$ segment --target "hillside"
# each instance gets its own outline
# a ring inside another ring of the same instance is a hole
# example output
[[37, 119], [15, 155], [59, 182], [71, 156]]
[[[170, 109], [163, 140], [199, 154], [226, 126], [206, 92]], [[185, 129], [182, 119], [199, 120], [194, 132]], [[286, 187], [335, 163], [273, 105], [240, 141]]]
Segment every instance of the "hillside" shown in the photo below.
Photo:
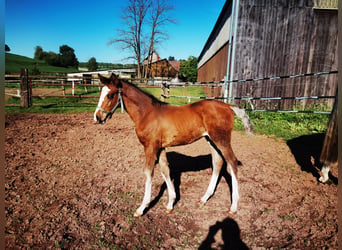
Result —
[[70, 72], [76, 72], [79, 70], [75, 68], [71, 68], [57, 67], [48, 65], [45, 61], [40, 60], [36, 60], [28, 57], [18, 55], [10, 53], [6, 53], [5, 56], [5, 70], [6, 74], [17, 73], [19, 73], [21, 68], [28, 68], [29, 72], [33, 72], [31, 71], [36, 67], [39, 71], [41, 73], [46, 73], [46, 72], [50, 73], [61, 72], [59, 73]]
[[[28, 57], [23, 56], [10, 53], [6, 53], [5, 58], [5, 70], [6, 74], [14, 74], [19, 73], [21, 68], [28, 68], [30, 73], [35, 67], [42, 73], [53, 73], [60, 72], [58, 73], [72, 72], [76, 72], [80, 71], [79, 69], [71, 68], [57, 67], [48, 65], [45, 61], [33, 59]], [[112, 69], [133, 68], [137, 66], [134, 64], [117, 64], [98, 62], [98, 69], [101, 70]], [[79, 64], [80, 70], [82, 67], [82, 71], [86, 70], [87, 62], [80, 62]]]

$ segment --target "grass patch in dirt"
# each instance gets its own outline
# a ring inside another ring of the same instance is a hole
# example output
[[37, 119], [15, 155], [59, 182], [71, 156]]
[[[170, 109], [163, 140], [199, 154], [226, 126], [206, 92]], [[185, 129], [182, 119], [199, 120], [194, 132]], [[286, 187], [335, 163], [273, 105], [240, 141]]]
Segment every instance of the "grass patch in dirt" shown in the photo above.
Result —
[[[247, 112], [254, 126], [256, 133], [272, 136], [278, 137], [282, 138], [286, 140], [294, 138], [303, 135], [319, 133], [325, 133], [329, 117], [328, 115], [317, 114], [285, 113], [274, 113], [252, 112]], [[244, 130], [240, 119], [236, 118], [235, 121], [235, 129]]]

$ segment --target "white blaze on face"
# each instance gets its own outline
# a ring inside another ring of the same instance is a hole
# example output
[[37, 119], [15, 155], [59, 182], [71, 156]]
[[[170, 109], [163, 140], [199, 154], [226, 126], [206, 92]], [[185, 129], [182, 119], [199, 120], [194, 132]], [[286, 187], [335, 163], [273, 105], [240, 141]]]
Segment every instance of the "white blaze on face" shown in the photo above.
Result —
[[101, 93], [99, 101], [96, 109], [94, 113], [94, 119], [95, 123], [97, 121], [96, 116], [96, 114], [99, 110], [99, 106], [100, 108], [105, 98], [109, 92], [111, 90], [106, 86], [104, 86], [101, 91]]

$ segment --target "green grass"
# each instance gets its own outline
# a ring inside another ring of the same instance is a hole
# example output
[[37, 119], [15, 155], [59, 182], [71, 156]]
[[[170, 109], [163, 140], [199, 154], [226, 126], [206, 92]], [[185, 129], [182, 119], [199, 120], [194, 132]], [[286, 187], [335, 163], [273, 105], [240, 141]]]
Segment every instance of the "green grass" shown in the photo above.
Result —
[[[188, 86], [186, 87], [174, 87], [170, 88], [170, 96], [179, 96], [206, 97], [205, 93], [203, 89], [197, 86]], [[187, 99], [175, 97], [171, 97], [169, 98], [165, 98], [164, 102], [174, 105], [182, 105], [194, 102], [200, 100], [199, 98], [189, 98], [191, 99], [185, 98]], [[159, 87], [149, 87], [145, 88], [143, 87], [142, 89], [147, 92], [155, 96], [159, 99], [160, 99], [161, 95], [161, 88]]]
[[76, 72], [79, 70], [75, 68], [68, 68], [51, 66], [45, 63], [46, 62], [41, 60], [37, 60], [27, 57], [18, 55], [10, 53], [6, 53], [5, 56], [5, 70], [6, 74], [15, 74], [20, 73], [20, 69], [25, 68], [26, 68], [31, 72], [35, 67], [42, 73], [49, 72], [54, 73], [58, 72], [61, 73]]
[[[255, 133], [267, 135], [271, 137], [275, 137], [282, 138], [286, 140], [294, 138], [302, 135], [318, 133], [324, 133], [326, 130], [329, 117], [328, 115], [315, 114], [295, 113], [275, 113], [253, 112], [248, 112], [249, 117], [254, 125]], [[235, 119], [235, 129], [244, 130], [240, 119]]]

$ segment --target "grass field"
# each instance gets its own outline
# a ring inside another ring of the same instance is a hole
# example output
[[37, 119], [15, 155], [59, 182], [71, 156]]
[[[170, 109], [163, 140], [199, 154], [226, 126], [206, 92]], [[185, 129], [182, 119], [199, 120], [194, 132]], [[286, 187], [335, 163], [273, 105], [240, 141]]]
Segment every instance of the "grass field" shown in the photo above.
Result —
[[[46, 95], [63, 95], [63, 90], [59, 87], [48, 86], [41, 89], [33, 88], [33, 95], [42, 95], [42, 97], [33, 97], [32, 101], [34, 105], [27, 109], [23, 109], [20, 107], [20, 98], [15, 97], [9, 98], [7, 96], [6, 107], [6, 111], [11, 112], [18, 112], [16, 111], [25, 112], [60, 113], [59, 108], [63, 113], [68, 111], [68, 113], [93, 111], [98, 101], [98, 98], [79, 98], [76, 96], [99, 96], [99, 88], [88, 86], [86, 92], [84, 87], [75, 87], [74, 95], [77, 97], [71, 98], [71, 87], [66, 87], [65, 92], [68, 97], [44, 97]], [[185, 89], [182, 87], [176, 88], [172, 88], [172, 95], [184, 95], [184, 90], [190, 96], [205, 96], [204, 92], [200, 87], [194, 86], [190, 86]], [[165, 98], [165, 102], [175, 105], [182, 105], [199, 100], [195, 98], [190, 99], [176, 98]], [[158, 87], [142, 87], [143, 90], [155, 96], [160, 100], [161, 89]], [[15, 88], [11, 91], [15, 93]]]
[[39, 71], [43, 73], [48, 72], [54, 73], [56, 72], [63, 73], [72, 72], [76, 72], [79, 70], [75, 68], [69, 68], [57, 67], [49, 65], [44, 61], [32, 59], [32, 58], [22, 56], [10, 53], [6, 53], [5, 56], [5, 70], [6, 74], [15, 74], [19, 73], [21, 68], [26, 68], [31, 72], [36, 67]]

